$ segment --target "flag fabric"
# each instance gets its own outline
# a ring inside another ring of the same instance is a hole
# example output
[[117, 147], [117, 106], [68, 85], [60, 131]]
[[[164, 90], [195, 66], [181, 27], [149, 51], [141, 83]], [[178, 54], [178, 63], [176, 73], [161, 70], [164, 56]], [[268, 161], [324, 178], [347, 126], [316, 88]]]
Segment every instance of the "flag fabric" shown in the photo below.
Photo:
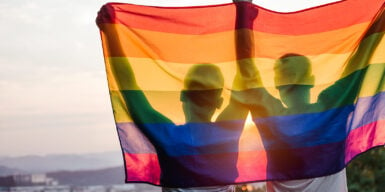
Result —
[[142, 182], [169, 187], [187, 187], [210, 186], [259, 181], [303, 179], [333, 174], [343, 169], [356, 156], [368, 150], [385, 144], [385, 41], [382, 37], [385, 29], [384, 0], [348, 0], [291, 13], [280, 13], [264, 9], [248, 2], [240, 2], [220, 5], [187, 7], [156, 7], [117, 3], [108, 3], [98, 12], [97, 23], [100, 28], [111, 101], [125, 164], [126, 182]]

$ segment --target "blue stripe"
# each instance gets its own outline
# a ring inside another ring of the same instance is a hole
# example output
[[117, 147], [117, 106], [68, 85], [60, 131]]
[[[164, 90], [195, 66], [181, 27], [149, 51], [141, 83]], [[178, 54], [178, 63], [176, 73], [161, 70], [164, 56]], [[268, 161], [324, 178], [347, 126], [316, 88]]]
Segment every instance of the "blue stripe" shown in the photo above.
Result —
[[[339, 142], [344, 140], [351, 130], [355, 129], [378, 120], [385, 119], [385, 93], [380, 93], [370, 97], [359, 98], [356, 104], [317, 113], [261, 118], [254, 119], [255, 123], [257, 124], [264, 142], [265, 150], [270, 150], [300, 148], [309, 147]], [[231, 123], [233, 127], [242, 127], [244, 122], [240, 120], [238, 121], [229, 121], [217, 123], [190, 123], [186, 125], [177, 126], [173, 124], [165, 123], [151, 123], [135, 126], [131, 123], [118, 123], [117, 125], [122, 147], [126, 153], [155, 153], [156, 151], [173, 156], [236, 152], [240, 150], [238, 146], [241, 129], [227, 129], [222, 127], [220, 123]], [[248, 151], [253, 150], [261, 150], [257, 144], [255, 148], [248, 148]], [[256, 142], [250, 138], [249, 143]], [[142, 133], [139, 129], [145, 129]], [[147, 134], [146, 138], [143, 132]]]

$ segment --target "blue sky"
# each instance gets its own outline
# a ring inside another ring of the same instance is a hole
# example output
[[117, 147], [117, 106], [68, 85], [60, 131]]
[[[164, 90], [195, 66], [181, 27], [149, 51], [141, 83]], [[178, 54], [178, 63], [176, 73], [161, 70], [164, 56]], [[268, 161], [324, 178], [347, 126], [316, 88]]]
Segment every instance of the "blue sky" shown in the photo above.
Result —
[[[49, 154], [76, 153], [87, 153], [120, 150], [110, 104], [99, 33], [94, 21], [99, 8], [108, 1], [104, 0], [13, 0], [0, 2], [0, 41], [0, 90], [0, 156], [42, 155]], [[337, 0], [254, 0], [254, 3], [272, 10], [287, 12], [294, 11], [334, 1]], [[160, 6], [185, 6], [230, 3], [226, 0], [151, 0], [143, 1], [126, 0], [121, 2]]]

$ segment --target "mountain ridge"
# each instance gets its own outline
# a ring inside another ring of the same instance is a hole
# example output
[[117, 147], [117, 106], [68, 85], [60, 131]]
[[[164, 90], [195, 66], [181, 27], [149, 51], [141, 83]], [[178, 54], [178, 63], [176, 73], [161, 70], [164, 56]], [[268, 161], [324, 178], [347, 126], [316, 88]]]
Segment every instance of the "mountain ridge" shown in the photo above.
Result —
[[38, 155], [30, 155], [15, 157], [5, 157], [7, 156], [0, 157], [0, 168], [5, 171], [0, 171], [0, 176], [4, 176], [17, 173], [21, 174], [40, 173], [45, 173], [59, 171], [68, 171], [91, 170], [98, 170], [112, 167], [116, 167], [123, 166], [123, 160], [122, 155], [120, 151], [113, 151], [111, 152], [92, 153], [86, 154], [62, 154], [46, 155], [42, 156]]

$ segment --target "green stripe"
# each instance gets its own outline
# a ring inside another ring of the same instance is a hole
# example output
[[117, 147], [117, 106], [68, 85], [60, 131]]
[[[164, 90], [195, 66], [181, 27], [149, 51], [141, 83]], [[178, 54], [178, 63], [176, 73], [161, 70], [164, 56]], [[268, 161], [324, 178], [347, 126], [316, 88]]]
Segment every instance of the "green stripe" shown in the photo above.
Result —
[[[280, 98], [276, 98], [269, 94], [265, 88], [256, 88], [243, 91], [233, 91], [233, 100], [244, 105], [247, 108], [254, 112], [254, 116], [262, 117], [279, 116], [320, 112], [336, 108], [343, 107], [354, 104], [359, 95], [372, 96], [378, 93], [385, 91], [385, 83], [384, 79], [385, 71], [385, 63], [380, 64], [373, 64], [362, 69], [358, 70], [343, 78], [337, 81], [319, 94], [317, 102], [299, 107], [295, 107], [288, 109], [283, 105]], [[307, 85], [291, 85], [288, 92], [287, 97], [293, 97], [299, 100], [307, 100], [304, 96], [299, 93], [301, 89], [311, 89], [311, 87]], [[362, 81], [364, 83], [362, 87], [361, 86]]]

